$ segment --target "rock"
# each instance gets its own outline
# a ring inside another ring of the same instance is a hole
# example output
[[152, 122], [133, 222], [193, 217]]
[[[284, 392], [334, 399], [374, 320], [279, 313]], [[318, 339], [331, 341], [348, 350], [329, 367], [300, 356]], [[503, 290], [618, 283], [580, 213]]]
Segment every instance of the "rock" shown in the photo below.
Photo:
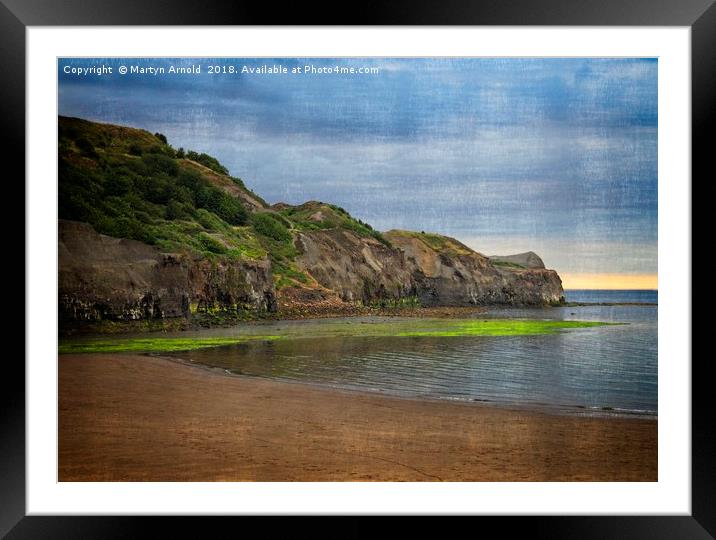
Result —
[[296, 244], [299, 254], [296, 260], [297, 266], [314, 278], [321, 287], [336, 294], [344, 301], [366, 305], [386, 303], [399, 304], [401, 299], [416, 298], [422, 306], [541, 305], [555, 304], [563, 301], [563, 291], [560, 278], [555, 271], [537, 267], [538, 255], [529, 258], [533, 268], [496, 265], [491, 260], [454, 239], [439, 235], [401, 231], [390, 231], [384, 235], [391, 245], [384, 244], [373, 238], [364, 237], [344, 229], [330, 229], [298, 233]]
[[138, 241], [111, 237], [99, 234], [88, 224], [59, 219], [59, 271], [58, 275], [59, 313], [60, 321], [84, 321], [154, 319], [191, 316], [192, 309], [216, 309], [266, 311], [276, 311], [276, 299], [269, 261], [246, 261], [212, 262], [208, 260], [195, 260], [182, 255], [163, 253], [156, 248]]
[[413, 286], [422, 306], [493, 305], [543, 305], [559, 303], [564, 300], [561, 280], [555, 271], [542, 268], [526, 269], [496, 266], [487, 258], [454, 239], [438, 235], [403, 231], [390, 231], [384, 235], [392, 244], [404, 253], [414, 280]]
[[295, 244], [299, 252], [296, 263], [300, 269], [310, 274], [322, 287], [332, 290], [344, 301], [368, 304], [376, 301], [403, 298], [414, 294], [412, 276], [402, 252], [388, 246], [373, 238], [360, 236], [352, 231], [344, 229], [331, 229], [297, 233]]
[[537, 269], [544, 269], [545, 266], [541, 258], [535, 253], [531, 251], [514, 255], [500, 256], [490, 256], [489, 259], [494, 263], [508, 263], [504, 266], [515, 265], [526, 268]]
[[[297, 267], [311, 276], [319, 288], [292, 291], [291, 305], [295, 311], [302, 304], [309, 313], [338, 309], [341, 302], [363, 305], [399, 305], [405, 299], [415, 299], [423, 306], [546, 305], [564, 301], [561, 280], [555, 271], [536, 267], [538, 256], [530, 257], [532, 268], [501, 265], [449, 237], [393, 230], [384, 235], [390, 245], [345, 229], [337, 228], [297, 233], [295, 245], [299, 253], [296, 259]], [[276, 312], [277, 302], [269, 260], [249, 261], [214, 261], [161, 252], [156, 248], [138, 241], [99, 235], [89, 224], [59, 220], [59, 312], [61, 321], [133, 320], [190, 317], [193, 311]], [[518, 260], [528, 260], [521, 254]]]

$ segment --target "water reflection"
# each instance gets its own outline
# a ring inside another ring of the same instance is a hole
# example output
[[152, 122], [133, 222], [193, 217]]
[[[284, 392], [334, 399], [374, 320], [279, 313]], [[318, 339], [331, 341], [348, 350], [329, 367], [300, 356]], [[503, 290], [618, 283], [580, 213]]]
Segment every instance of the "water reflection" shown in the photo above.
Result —
[[[301, 337], [300, 328], [332, 323], [328, 321], [302, 321], [298, 323], [272, 323], [278, 326], [295, 325], [297, 338], [272, 341], [260, 341], [181, 353], [182, 357], [191, 361], [223, 368], [238, 374], [314, 383], [350, 389], [437, 398], [475, 400], [632, 411], [653, 414], [657, 413], [657, 306], [581, 306], [564, 308], [496, 310], [480, 317], [518, 317], [625, 322], [629, 325], [577, 329], [552, 335], [505, 337]], [[271, 325], [262, 325], [261, 332], [270, 331]]]

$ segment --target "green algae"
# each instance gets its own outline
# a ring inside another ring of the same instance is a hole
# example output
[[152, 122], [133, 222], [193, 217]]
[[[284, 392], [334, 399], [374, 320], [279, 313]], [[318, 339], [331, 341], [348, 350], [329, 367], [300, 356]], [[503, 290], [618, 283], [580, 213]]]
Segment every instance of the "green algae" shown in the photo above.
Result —
[[595, 321], [569, 321], [530, 319], [395, 319], [387, 321], [378, 319], [363, 320], [359, 319], [344, 319], [311, 324], [294, 325], [281, 322], [269, 325], [239, 325], [230, 329], [233, 335], [202, 335], [198, 333], [186, 333], [180, 336], [110, 338], [72, 339], [60, 341], [59, 354], [76, 353], [87, 353], [172, 352], [233, 345], [250, 341], [289, 340], [308, 338], [355, 338], [400, 337], [424, 338], [437, 337], [486, 337], [543, 335], [572, 330], [619, 324]]
[[269, 335], [258, 336], [204, 338], [176, 338], [172, 337], [154, 338], [133, 338], [106, 340], [102, 339], [88, 341], [59, 343], [59, 354], [80, 353], [121, 353], [134, 352], [138, 353], [155, 352], [169, 352], [186, 351], [210, 347], [233, 345], [253, 340], [270, 340], [279, 339], [281, 336]]
[[564, 321], [542, 320], [504, 319], [490, 319], [485, 320], [461, 322], [453, 327], [435, 330], [417, 330], [398, 333], [400, 337], [447, 337], [470, 336], [519, 336], [553, 334], [562, 330], [610, 325], [615, 323], [608, 323], [593, 321]]

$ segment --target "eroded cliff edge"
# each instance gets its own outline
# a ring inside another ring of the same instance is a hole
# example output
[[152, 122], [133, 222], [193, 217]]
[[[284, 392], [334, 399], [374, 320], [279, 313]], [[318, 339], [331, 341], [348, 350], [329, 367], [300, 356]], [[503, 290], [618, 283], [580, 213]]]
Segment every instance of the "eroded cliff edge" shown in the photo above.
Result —
[[321, 315], [327, 313], [354, 314], [353, 308], [514, 305], [548, 305], [563, 302], [562, 282], [555, 271], [545, 269], [541, 259], [532, 252], [512, 256], [486, 257], [452, 238], [434, 234], [398, 230], [381, 233], [337, 206], [313, 200], [296, 206], [282, 203], [270, 206], [210, 155], [173, 148], [163, 135], [132, 128], [59, 117], [59, 312], [61, 325], [75, 322], [191, 320], [196, 314], [208, 315], [207, 324], [241, 318]]
[[160, 319], [179, 317], [189, 318], [192, 313], [224, 309], [237, 311], [247, 310], [259, 313], [276, 311], [276, 294], [268, 259], [256, 261], [213, 261], [193, 258], [182, 254], [162, 253], [159, 249], [135, 240], [115, 238], [99, 234], [88, 224], [60, 219], [58, 231], [59, 271], [58, 275], [59, 313], [60, 322], [81, 321]]
[[59, 312], [61, 321], [84, 321], [189, 318], [194, 314], [214, 311], [249, 312], [258, 315], [275, 312], [281, 295], [298, 295], [303, 303], [319, 305], [327, 300], [364, 305], [398, 306], [408, 303], [421, 306], [552, 305], [564, 300], [561, 280], [554, 270], [495, 265], [489, 259], [451, 238], [403, 231], [391, 231], [385, 235], [392, 247], [371, 238], [363, 238], [350, 231], [336, 229], [299, 233], [295, 240], [298, 249], [297, 266], [311, 277], [311, 282], [300, 287], [295, 285], [276, 292], [269, 258], [256, 261], [212, 261], [175, 253], [164, 253], [154, 247], [135, 240], [115, 238], [99, 234], [88, 224], [59, 220]]
[[335, 293], [344, 301], [368, 304], [399, 304], [411, 299], [422, 306], [521, 305], [537, 306], [558, 304], [565, 299], [560, 277], [555, 271], [542, 268], [528, 268], [518, 264], [504, 265], [495, 262], [452, 238], [439, 235], [404, 231], [389, 231], [383, 235], [389, 246], [371, 238], [362, 238], [351, 231], [339, 230], [327, 230], [299, 234], [296, 241], [300, 254], [297, 259], [298, 266], [312, 277], [323, 287]]

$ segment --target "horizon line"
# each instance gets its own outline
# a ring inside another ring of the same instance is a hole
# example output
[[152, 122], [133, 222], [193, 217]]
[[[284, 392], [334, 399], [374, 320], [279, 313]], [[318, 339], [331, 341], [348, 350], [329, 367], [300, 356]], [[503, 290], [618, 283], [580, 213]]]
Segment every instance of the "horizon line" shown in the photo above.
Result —
[[562, 273], [558, 272], [562, 280], [563, 290], [647, 290], [658, 291], [658, 273], [617, 273], [613, 272], [597, 273], [580, 273], [568, 272]]

